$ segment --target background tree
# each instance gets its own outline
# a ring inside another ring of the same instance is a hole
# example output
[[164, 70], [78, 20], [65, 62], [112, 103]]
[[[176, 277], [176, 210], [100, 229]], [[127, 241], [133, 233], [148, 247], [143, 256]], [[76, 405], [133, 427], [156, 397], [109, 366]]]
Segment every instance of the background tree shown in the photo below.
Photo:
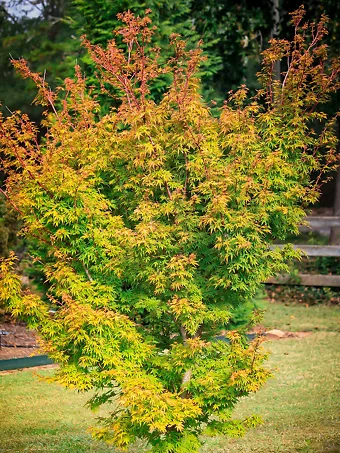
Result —
[[[37, 128], [25, 114], [16, 113], [0, 122], [0, 144], [7, 156], [3, 166], [7, 175], [5, 196], [23, 220], [23, 234], [36, 242], [35, 252], [49, 282], [48, 303], [28, 291], [22, 291], [18, 277], [13, 273], [15, 262], [13, 256], [1, 262], [0, 297], [14, 315], [24, 318], [29, 326], [38, 330], [51, 357], [62, 365], [55, 380], [80, 390], [98, 390], [90, 404], [94, 407], [111, 401], [116, 405], [95, 435], [124, 449], [138, 438], [146, 439], [154, 452], [198, 452], [200, 445], [199, 434], [240, 436], [259, 419], [232, 420], [231, 413], [239, 398], [259, 389], [270, 373], [262, 366], [265, 358], [260, 337], [249, 343], [242, 333], [228, 330], [232, 307], [247, 303], [263, 280], [278, 271], [287, 270], [286, 260], [299, 255], [290, 246], [272, 251], [268, 246], [273, 240], [297, 232], [306, 206], [318, 198], [320, 188], [310, 176], [312, 171], [328, 171], [336, 162], [336, 138], [333, 132], [334, 120], [315, 108], [339, 88], [340, 59], [327, 66], [327, 47], [320, 42], [325, 35], [325, 17], [315, 26], [312, 38], [302, 23], [303, 8], [292, 15], [296, 31], [293, 41], [274, 40], [264, 54], [257, 96], [248, 100], [245, 86], [232, 95], [216, 118], [200, 95], [198, 68], [202, 59], [199, 47], [187, 51], [185, 44], [173, 35], [174, 56], [161, 65], [148, 16], [136, 19], [130, 12], [120, 16], [125, 25], [117, 32], [125, 46], [125, 52], [111, 39], [106, 48], [84, 41], [105, 86], [111, 86], [122, 96], [119, 107], [98, 118], [100, 108], [78, 66], [75, 80], [67, 79], [57, 93], [50, 90], [41, 74], [33, 73], [23, 59], [13, 63], [25, 78], [32, 78], [39, 90], [36, 101], [46, 106], [44, 140], [39, 144]], [[158, 103], [150, 96], [152, 84], [166, 73], [173, 81]], [[273, 81], [273, 68], [278, 59], [290, 59], [283, 81]], [[215, 340], [221, 329], [227, 329], [230, 343]], [[313, 127], [315, 120], [324, 124], [321, 135]], [[55, 314], [49, 312], [52, 303]]]
[[2, 4], [2, 19], [4, 25], [1, 29], [0, 68], [0, 95], [2, 102], [2, 110], [4, 114], [8, 113], [6, 107], [13, 111], [19, 109], [26, 112], [39, 123], [41, 119], [41, 109], [32, 106], [32, 102], [35, 96], [34, 84], [25, 82], [16, 75], [10, 62], [10, 58], [19, 58], [24, 57], [28, 59], [33, 70], [40, 71], [46, 74], [46, 78], [53, 88], [66, 77], [71, 75], [77, 56], [76, 48], [78, 44], [74, 45], [71, 36], [73, 32], [64, 20], [68, 3], [64, 1], [56, 1], [52, 0], [31, 2], [24, 0], [13, 0]]

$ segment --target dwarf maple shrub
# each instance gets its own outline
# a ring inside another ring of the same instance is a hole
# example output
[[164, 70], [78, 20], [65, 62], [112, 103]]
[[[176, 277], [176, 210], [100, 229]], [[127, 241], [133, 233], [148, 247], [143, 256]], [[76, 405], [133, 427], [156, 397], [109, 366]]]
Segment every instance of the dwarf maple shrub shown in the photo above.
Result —
[[[200, 47], [188, 52], [178, 36], [171, 36], [175, 55], [161, 68], [158, 63], [158, 50], [151, 47], [153, 29], [147, 14], [143, 19], [128, 13], [120, 15], [124, 25], [106, 48], [83, 41], [98, 69], [104, 92], [110, 95], [110, 86], [120, 93], [120, 107], [100, 118], [98, 102], [89, 93], [79, 67], [74, 80], [68, 79], [57, 92], [51, 92], [42, 76], [31, 72], [23, 59], [12, 63], [24, 76], [33, 79], [39, 90], [36, 102], [46, 106], [44, 138], [39, 143], [37, 127], [19, 111], [0, 121], [0, 144], [6, 156], [3, 166], [7, 176], [4, 195], [23, 221], [22, 234], [34, 241], [36, 257], [49, 284], [48, 303], [29, 291], [22, 292], [13, 255], [1, 262], [1, 297], [13, 314], [26, 320], [29, 326], [39, 331], [45, 349], [60, 366], [54, 380], [81, 391], [98, 390], [90, 402], [92, 408], [111, 401], [113, 409], [94, 433], [122, 450], [139, 438], [146, 440], [154, 452], [198, 452], [201, 434], [239, 436], [258, 422], [257, 416], [235, 421], [230, 415], [239, 398], [259, 389], [271, 373], [262, 366], [266, 355], [261, 346], [261, 338], [248, 342], [242, 332], [228, 331], [229, 342], [215, 341], [214, 337], [227, 327], [233, 307], [247, 303], [261, 283], [276, 272], [286, 270], [287, 260], [298, 255], [291, 246], [272, 250], [268, 245], [275, 239], [297, 232], [306, 206], [318, 198], [318, 180], [310, 177], [311, 171], [322, 173], [335, 163], [335, 140], [332, 125], [318, 107], [339, 87], [339, 60], [327, 66], [327, 48], [320, 42], [325, 32], [326, 17], [311, 28], [301, 24], [303, 8], [292, 15], [296, 31], [293, 42], [273, 40], [265, 53], [259, 80], [262, 85], [256, 98], [248, 101], [245, 86], [231, 95], [216, 119], [207, 105], [201, 98], [196, 73], [201, 60]], [[150, 85], [165, 72], [173, 79], [159, 104], [149, 99]], [[288, 61], [282, 82], [273, 81], [272, 72], [276, 59]], [[312, 125], [325, 122], [321, 135], [315, 133]], [[126, 53], [118, 48], [115, 38], [126, 42]]]

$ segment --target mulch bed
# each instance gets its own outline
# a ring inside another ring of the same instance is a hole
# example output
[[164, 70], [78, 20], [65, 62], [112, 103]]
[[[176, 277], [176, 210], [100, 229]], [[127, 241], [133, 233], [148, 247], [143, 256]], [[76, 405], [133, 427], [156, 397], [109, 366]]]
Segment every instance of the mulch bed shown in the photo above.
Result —
[[27, 329], [25, 323], [16, 323], [3, 320], [0, 324], [0, 333], [3, 332], [7, 334], [1, 336], [1, 342], [2, 346], [0, 350], [0, 360], [27, 357], [42, 354], [37, 343], [36, 332]]

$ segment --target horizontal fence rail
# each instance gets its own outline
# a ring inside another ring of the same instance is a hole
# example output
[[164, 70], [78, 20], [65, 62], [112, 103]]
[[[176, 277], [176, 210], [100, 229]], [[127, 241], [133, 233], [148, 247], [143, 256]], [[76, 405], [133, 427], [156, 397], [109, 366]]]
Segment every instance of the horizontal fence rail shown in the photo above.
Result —
[[295, 276], [285, 275], [279, 275], [276, 277], [272, 277], [267, 280], [266, 284], [291, 285], [313, 286], [322, 287], [340, 287], [340, 276], [336, 275], [327, 275], [317, 274], [315, 275], [311, 274], [299, 274]]
[[[294, 249], [300, 250], [304, 253], [309, 257], [340, 257], [340, 246], [333, 246], [313, 245], [293, 245]], [[270, 249], [273, 250], [276, 248], [280, 248], [281, 249], [285, 247], [285, 244], [275, 244], [270, 246]]]
[[329, 228], [336, 227], [340, 227], [340, 216], [308, 216], [304, 218], [304, 222], [307, 222], [307, 225], [301, 225], [300, 227], [300, 231], [309, 231], [315, 229]]
[[[302, 274], [302, 273], [295, 276], [288, 275], [278, 275], [267, 280], [266, 283], [271, 284], [296, 285], [311, 286], [340, 287], [340, 275]], [[314, 230], [329, 230], [328, 234], [332, 228], [340, 228], [340, 216], [308, 216], [303, 219], [305, 223], [298, 228], [302, 232], [308, 232]], [[299, 249], [308, 257], [340, 257], [340, 245], [314, 245], [296, 244], [298, 245], [293, 245], [294, 249]], [[286, 245], [283, 244], [274, 244], [269, 247], [273, 250], [277, 247], [281, 249]]]

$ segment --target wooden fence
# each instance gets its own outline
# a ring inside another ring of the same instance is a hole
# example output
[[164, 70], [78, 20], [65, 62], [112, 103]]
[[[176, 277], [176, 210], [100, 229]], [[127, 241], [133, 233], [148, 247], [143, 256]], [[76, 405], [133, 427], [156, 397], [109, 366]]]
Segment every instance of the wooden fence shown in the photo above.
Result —
[[[307, 286], [317, 286], [340, 287], [340, 275], [304, 274], [299, 274], [295, 276], [281, 275], [269, 279], [266, 283], [275, 284], [302, 285]], [[305, 219], [308, 225], [304, 224], [300, 226], [300, 231], [304, 232], [314, 230], [329, 230], [334, 227], [340, 227], [340, 216], [310, 216]], [[336, 245], [302, 245], [294, 245], [294, 248], [299, 249], [309, 257], [340, 257], [340, 246]], [[276, 247], [283, 248], [283, 244], [271, 245], [271, 249], [275, 249]]]

